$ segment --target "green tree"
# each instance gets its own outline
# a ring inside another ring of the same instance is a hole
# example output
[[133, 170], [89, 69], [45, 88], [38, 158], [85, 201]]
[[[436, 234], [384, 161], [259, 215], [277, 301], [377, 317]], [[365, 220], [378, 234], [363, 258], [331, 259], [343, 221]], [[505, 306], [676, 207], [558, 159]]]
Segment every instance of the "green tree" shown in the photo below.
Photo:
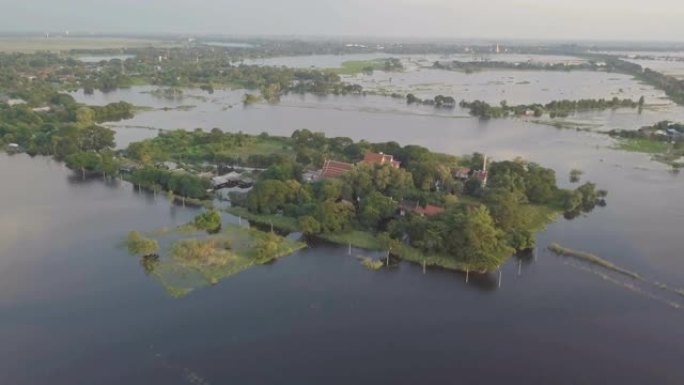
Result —
[[270, 261], [277, 257], [279, 251], [282, 244], [283, 238], [275, 234], [271, 233], [264, 233], [255, 240], [254, 243], [253, 248], [257, 256], [256, 261], [259, 263], [265, 263]]
[[303, 234], [309, 236], [314, 235], [320, 233], [321, 229], [321, 225], [316, 219], [311, 216], [303, 216], [298, 218], [299, 227]]
[[141, 255], [139, 256], [154, 254], [159, 250], [159, 245], [156, 240], [143, 237], [138, 231], [129, 231], [127, 238], [126, 243], [128, 251], [131, 255]]
[[397, 203], [390, 198], [377, 192], [372, 192], [363, 199], [361, 199], [359, 220], [370, 229], [378, 229], [381, 223], [395, 216], [397, 209]]
[[204, 230], [210, 233], [217, 233], [221, 228], [221, 217], [220, 213], [216, 210], [209, 210], [202, 213], [195, 217], [194, 222], [195, 227], [199, 229]]

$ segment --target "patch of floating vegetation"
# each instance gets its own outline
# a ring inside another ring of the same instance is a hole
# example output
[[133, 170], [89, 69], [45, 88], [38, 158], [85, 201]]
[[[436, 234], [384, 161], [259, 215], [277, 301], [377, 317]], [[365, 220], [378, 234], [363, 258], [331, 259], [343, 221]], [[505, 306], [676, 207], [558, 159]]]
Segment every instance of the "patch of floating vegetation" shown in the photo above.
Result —
[[[684, 297], [684, 289], [674, 288], [664, 283], [657, 281], [647, 280], [637, 273], [618, 266], [598, 256], [592, 254], [563, 247], [555, 243], [551, 243], [547, 249], [558, 255], [569, 257], [598, 266], [606, 269], [626, 276], [638, 281], [654, 287], [663, 291], [669, 292]], [[630, 283], [622, 282], [609, 277], [605, 274], [591, 269], [581, 268], [602, 277], [607, 280], [610, 280], [618, 283], [622, 286], [629, 288], [630, 290], [639, 292], [652, 298], [668, 304], [679, 309], [679, 304], [664, 298], [659, 297], [651, 293], [647, 293], [642, 289]]]
[[548, 246], [549, 250], [558, 255], [570, 257], [597, 265], [607, 269], [627, 276], [639, 280], [643, 280], [639, 274], [622, 268], [598, 256], [592, 254], [563, 247], [556, 243], [553, 243]]
[[587, 267], [574, 264], [567, 264], [579, 270], [593, 274], [600, 277], [605, 281], [626, 289], [634, 293], [642, 295], [648, 298], [664, 304], [676, 309], [682, 309], [682, 305], [677, 302], [667, 299], [644, 290], [631, 282], [625, 282], [610, 276], [607, 274]]
[[529, 121], [536, 124], [546, 125], [554, 127], [558, 129], [570, 129], [580, 131], [589, 132], [596, 128], [601, 127], [601, 124], [584, 123], [578, 122], [568, 121], [550, 120], [545, 120], [535, 119]]
[[[141, 260], [141, 264], [148, 275], [156, 278], [171, 296], [182, 297], [199, 288], [214, 285], [226, 278], [230, 277], [251, 267], [268, 263], [306, 247], [305, 243], [289, 240], [276, 234], [233, 224], [225, 225], [220, 233], [208, 234], [195, 221], [172, 229], [165, 228], [146, 234], [157, 238], [167, 237], [159, 254], [151, 255], [133, 250], [132, 254], [137, 255], [146, 254]], [[147, 242], [151, 248], [153, 243], [159, 248], [157, 239], [141, 237], [138, 232], [130, 232], [137, 234], [132, 238], [135, 243]]]

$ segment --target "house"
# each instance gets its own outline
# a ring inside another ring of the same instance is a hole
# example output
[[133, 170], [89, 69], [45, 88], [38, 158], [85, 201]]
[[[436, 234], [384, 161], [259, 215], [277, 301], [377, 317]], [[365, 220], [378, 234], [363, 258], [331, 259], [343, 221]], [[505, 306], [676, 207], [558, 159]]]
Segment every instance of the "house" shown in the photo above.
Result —
[[320, 173], [320, 177], [325, 179], [332, 178], [336, 178], [342, 175], [351, 170], [354, 166], [353, 164], [331, 160], [326, 160]]
[[473, 172], [472, 177], [479, 180], [482, 184], [483, 187], [486, 186], [488, 178], [488, 171], [486, 170], [480, 170]]
[[445, 211], [442, 207], [427, 204], [425, 207], [420, 206], [419, 202], [405, 200], [400, 203], [399, 207], [401, 216], [405, 216], [407, 212], [412, 212], [417, 214], [423, 216], [429, 217], [437, 215]]
[[7, 105], [11, 107], [18, 105], [24, 104], [28, 103], [25, 100], [21, 99], [7, 99], [6, 102]]
[[471, 171], [471, 169], [466, 167], [461, 167], [452, 170], [452, 174], [455, 179], [460, 180], [466, 180], [470, 177]]
[[668, 128], [666, 131], [669, 136], [673, 139], [678, 139], [684, 136], [684, 133], [680, 132], [677, 130], [673, 128]]
[[382, 165], [384, 164], [388, 164], [395, 168], [399, 168], [401, 163], [400, 161], [394, 160], [393, 156], [388, 154], [380, 153], [369, 152], [364, 155], [364, 163], [374, 164], [378, 164]]
[[305, 182], [309, 183], [313, 183], [317, 181], [321, 178], [321, 170], [315, 170], [313, 171], [308, 171], [303, 173], [302, 176], [302, 181]]
[[16, 143], [9, 143], [6, 147], [6, 151], [10, 153], [14, 153], [22, 151], [21, 150], [20, 146]]
[[211, 183], [214, 188], [217, 189], [224, 187], [233, 187], [238, 184], [242, 174], [235, 172], [228, 172], [230, 173], [211, 178]]
[[177, 163], [170, 161], [165, 161], [161, 163], [161, 166], [165, 168], [170, 171], [174, 171], [178, 169], [179, 169], [179, 165]]

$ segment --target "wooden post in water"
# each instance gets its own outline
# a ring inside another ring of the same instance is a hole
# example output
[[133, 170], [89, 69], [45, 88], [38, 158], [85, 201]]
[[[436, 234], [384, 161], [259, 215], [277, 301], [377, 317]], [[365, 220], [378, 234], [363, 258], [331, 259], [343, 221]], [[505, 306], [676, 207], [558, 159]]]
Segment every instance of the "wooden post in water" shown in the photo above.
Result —
[[386, 261], [386, 265], [389, 266], [389, 261], [391, 248], [389, 248], [387, 252]]
[[427, 260], [423, 259], [423, 274], [426, 274], [426, 261]]
[[500, 288], [501, 286], [502, 274], [501, 270], [499, 270], [498, 286]]
[[465, 279], [466, 285], [469, 281], [469, 267], [467, 267], [466, 270], [466, 277]]

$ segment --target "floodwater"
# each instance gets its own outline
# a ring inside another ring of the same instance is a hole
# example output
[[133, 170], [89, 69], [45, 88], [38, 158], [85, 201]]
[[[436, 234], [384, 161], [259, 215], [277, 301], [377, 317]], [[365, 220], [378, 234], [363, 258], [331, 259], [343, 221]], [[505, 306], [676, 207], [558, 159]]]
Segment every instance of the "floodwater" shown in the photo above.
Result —
[[[119, 143], [156, 133], [153, 128], [221, 128], [225, 130], [285, 135], [304, 127], [336, 136], [424, 145], [437, 151], [459, 154], [481, 151], [498, 160], [521, 156], [555, 169], [560, 183], [569, 187], [568, 172], [575, 167], [584, 171], [583, 178], [609, 191], [608, 206], [571, 221], [559, 219], [538, 236], [536, 257], [512, 259], [502, 268], [500, 288], [497, 274], [471, 276], [467, 285], [463, 275], [401, 263], [378, 272], [365, 270], [345, 248], [317, 245], [269, 265], [256, 267], [179, 299], [172, 299], [119, 244], [131, 228], [146, 231], [185, 223], [198, 211], [173, 205], [164, 199], [136, 193], [126, 182], [80, 181], [60, 164], [43, 158], [0, 155], [0, 175], [4, 181], [0, 214], [0, 341], [0, 384], [163, 384], [380, 383], [645, 384], [684, 384], [681, 362], [684, 352], [684, 297], [654, 285], [658, 282], [684, 289], [684, 261], [681, 257], [684, 178], [643, 155], [612, 150], [613, 141], [601, 133], [558, 129], [518, 119], [479, 121], [458, 110], [445, 112], [379, 96], [316, 97], [288, 95], [278, 105], [259, 104], [244, 108], [239, 102], [243, 91], [222, 91], [177, 101], [158, 99], [134, 89], [78, 98], [94, 105], [123, 100], [159, 108], [194, 104], [193, 110], [145, 111], [129, 121], [115, 123]], [[552, 242], [596, 254], [624, 268], [639, 273], [646, 281], [639, 282], [587, 264], [551, 255], [545, 248]], [[617, 111], [581, 117], [605, 126], [617, 118], [627, 128], [638, 128], [644, 121], [659, 120], [656, 111]], [[675, 116], [679, 109], [670, 105], [662, 108]]]
[[135, 58], [135, 55], [125, 54], [121, 54], [119, 55], [81, 55], [74, 57], [78, 60], [87, 63], [98, 63], [102, 61], [119, 60], [123, 61], [129, 59]]
[[529, 55], [504, 53], [500, 54], [471, 54], [448, 54], [438, 55], [434, 54], [422, 55], [405, 55], [382, 52], [371, 53], [338, 55], [317, 55], [287, 56], [245, 60], [244, 63], [268, 66], [282, 66], [296, 68], [340, 68], [345, 61], [367, 61], [376, 59], [399, 58], [407, 69], [417, 66], [429, 66], [436, 61], [497, 61], [515, 63], [524, 63], [528, 62], [544, 64], [556, 64], [560, 63], [573, 64], [585, 62], [583, 59], [569, 56], [545, 55]]

